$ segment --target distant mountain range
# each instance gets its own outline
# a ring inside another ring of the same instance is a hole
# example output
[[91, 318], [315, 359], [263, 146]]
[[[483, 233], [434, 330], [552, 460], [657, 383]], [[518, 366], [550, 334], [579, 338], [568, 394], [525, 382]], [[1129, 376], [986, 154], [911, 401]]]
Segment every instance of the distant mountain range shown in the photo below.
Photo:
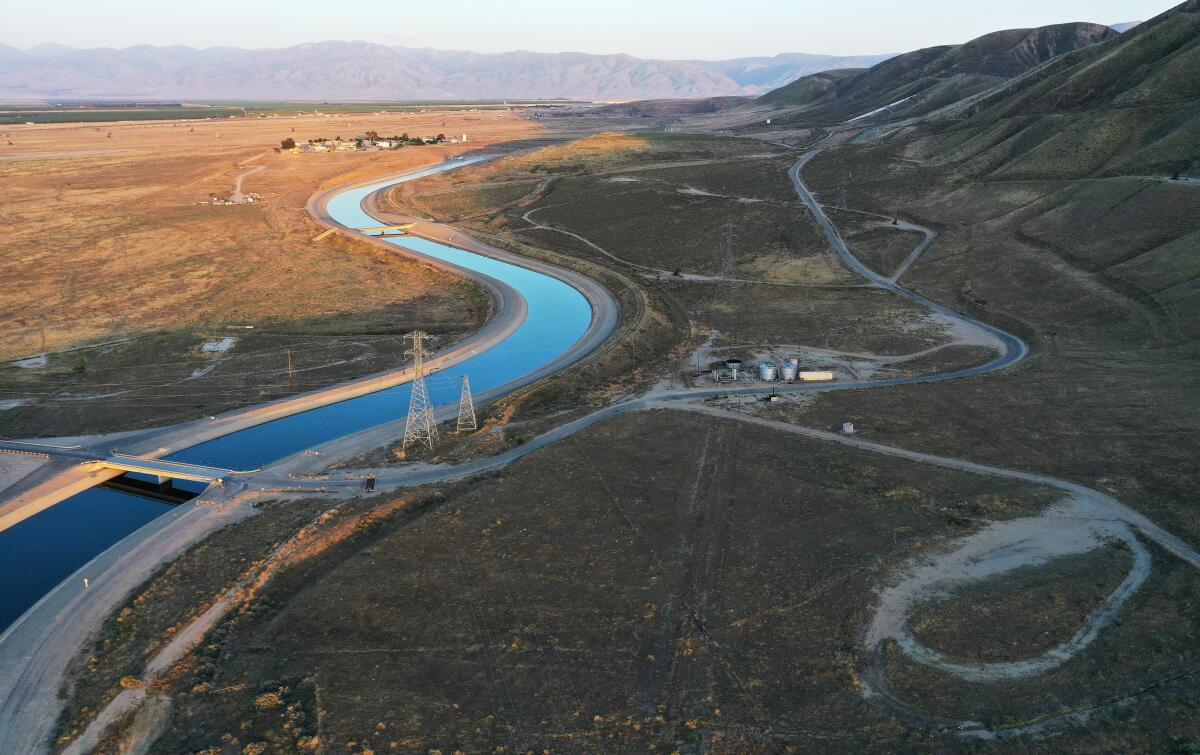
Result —
[[536, 98], [577, 98], [610, 100], [757, 95], [811, 73], [831, 69], [873, 66], [891, 55], [832, 56], [797, 53], [719, 61], [653, 60], [617, 54], [511, 52], [489, 54], [394, 47], [364, 42], [328, 41], [278, 49], [207, 48], [202, 50], [184, 46], [77, 49], [47, 43], [24, 51], [0, 44], [0, 99], [69, 98], [376, 100]]

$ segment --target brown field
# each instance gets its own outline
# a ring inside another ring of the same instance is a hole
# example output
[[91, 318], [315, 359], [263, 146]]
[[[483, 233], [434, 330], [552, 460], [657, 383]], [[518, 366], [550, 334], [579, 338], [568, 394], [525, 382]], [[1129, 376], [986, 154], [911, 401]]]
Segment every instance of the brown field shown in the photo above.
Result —
[[[871, 606], [872, 587], [894, 566], [971, 530], [979, 519], [1008, 519], [1038, 511], [1057, 496], [1045, 489], [916, 465], [728, 421], [661, 412], [615, 419], [530, 456], [497, 478], [427, 492], [419, 503], [278, 574], [254, 602], [219, 628], [170, 686], [174, 712], [156, 753], [215, 746], [231, 753], [259, 741], [280, 752], [315, 735], [336, 751], [464, 752], [708, 750], [730, 752], [896, 747], [923, 733], [863, 700], [854, 675], [864, 653], [856, 639]], [[143, 591], [172, 609], [159, 611], [137, 597], [127, 619], [131, 636], [171, 626], [182, 606], [169, 596], [176, 589], [191, 590], [203, 560], [190, 556]], [[93, 704], [105, 669], [110, 687], [132, 669], [125, 629], [111, 623], [112, 645], [100, 648], [85, 698]], [[1071, 614], [1038, 626], [1051, 632], [1070, 631]], [[278, 706], [255, 702], [273, 692], [284, 698]], [[1088, 593], [1089, 577], [1064, 571]], [[313, 553], [321, 552], [319, 536], [308, 539]]]
[[[603, 133], [561, 146], [555, 146], [393, 190], [391, 199], [396, 205], [444, 220], [467, 220], [542, 241], [552, 232], [529, 230], [531, 222], [578, 234], [620, 260], [636, 265], [708, 275], [721, 274], [725, 224], [737, 225], [734, 248], [735, 276], [779, 282], [830, 283], [847, 279], [844, 272], [825, 247], [823, 236], [796, 197], [785, 173], [792, 160], [773, 146], [746, 140], [663, 133]], [[609, 264], [615, 261], [588, 247], [590, 254]]]
[[[494, 234], [642, 276], [650, 268], [711, 276], [722, 274], [725, 223], [735, 223], [734, 272], [741, 279], [794, 285], [739, 284], [731, 294], [718, 283], [670, 279], [655, 285], [686, 311], [699, 331], [719, 331], [718, 345], [796, 344], [892, 354], [921, 350], [939, 342], [907, 331], [922, 311], [898, 297], [855, 287], [838, 287], [859, 282], [831, 253], [818, 226], [798, 200], [786, 172], [795, 158], [770, 145], [748, 140], [684, 134], [606, 132], [564, 145], [554, 146], [395, 189], [389, 197], [394, 207], [462, 223], [479, 234]], [[890, 259], [906, 257], [921, 236], [881, 229], [880, 256]]]
[[[867, 657], [862, 640], [876, 593], [908, 559], [929, 555], [987, 522], [1041, 512], [1058, 494], [1038, 487], [928, 467], [727, 420], [658, 412], [614, 419], [535, 453], [495, 476], [419, 492], [394, 515], [311, 537], [312, 557], [290, 565], [160, 685], [173, 710], [156, 753], [211, 747], [211, 752], [282, 751], [315, 746], [343, 752], [564, 751], [632, 752], [949, 751], [978, 746], [959, 737], [954, 719], [1011, 727], [1094, 709], [1097, 715], [1056, 739], [1019, 738], [977, 745], [1002, 751], [1195, 751], [1200, 576], [1155, 548], [1152, 576], [1096, 641], [1049, 674], [997, 684], [965, 682], [893, 651]], [[1022, 334], [1035, 349], [1028, 360], [1002, 374], [948, 383], [835, 393], [747, 408], [826, 430], [852, 420], [866, 439], [1075, 480], [1111, 492], [1195, 543], [1195, 346], [1187, 294], [1168, 290], [1191, 270], [1125, 254], [1117, 230], [1086, 234], [1089, 225], [1138, 221], [1136, 240], [1149, 253], [1194, 230], [1193, 194], [1120, 182], [962, 184], [897, 154], [843, 147], [814, 159], [806, 176], [826, 197], [852, 169], [849, 206], [883, 215], [902, 213], [943, 232], [905, 282], [940, 301]], [[596, 141], [511, 158], [392, 193], [396, 207], [459, 222], [482, 238], [549, 258], [574, 257], [579, 268], [638, 279], [644, 290], [616, 285], [630, 336], [591, 377], [574, 370], [493, 406], [480, 416], [513, 429], [431, 458], [443, 462], [509, 446], [612, 396], [612, 371], [644, 369], [628, 386], [659, 377], [688, 320], [693, 341], [710, 328], [727, 351], [782, 342], [900, 354], [944, 342], [944, 333], [921, 328], [918, 308], [882, 291], [834, 284], [816, 275], [799, 287], [740, 284], [732, 291], [701, 281], [651, 280], [568, 235], [529, 228], [522, 213], [572, 231], [637, 263], [713, 271], [711, 216], [750, 207], [757, 236], [737, 260], [739, 274], [778, 270], [757, 260], [811, 259], [836, 269], [818, 237], [778, 234], [805, 221], [790, 213], [781, 156], [756, 159], [745, 141], [607, 134]], [[924, 599], [913, 614], [912, 632], [954, 659], [1016, 661], [1069, 638], [1130, 568], [1128, 552], [1117, 544]], [[232, 567], [200, 580], [205, 548], [255, 557], [324, 504], [307, 502], [295, 519], [274, 508], [254, 536], [232, 527], [147, 584], [91, 652], [63, 729], [73, 731], [205, 598], [232, 579]], [[896, 264], [918, 239], [839, 212], [845, 234], [882, 270]], [[877, 376], [948, 369], [988, 359], [986, 350], [959, 344], [883, 370]], [[880, 668], [905, 708], [862, 695], [863, 671]], [[399, 506], [386, 496], [350, 504], [364, 511]], [[647, 225], [673, 212], [689, 220], [665, 230]], [[384, 450], [359, 461], [375, 465], [389, 460]]]
[[1194, 237], [1200, 230], [1200, 190], [1133, 178], [1068, 181], [974, 182], [920, 168], [890, 148], [841, 147], [814, 159], [804, 175], [817, 187], [830, 186], [843, 169], [857, 176], [848, 201], [853, 208], [888, 214], [898, 207], [905, 216], [945, 230], [905, 278], [905, 284], [937, 300], [1019, 333], [1034, 346], [1031, 358], [1000, 375], [933, 386], [902, 386], [849, 394], [828, 394], [793, 410], [802, 423], [854, 420], [867, 437], [910, 448], [1050, 474], [1112, 491], [1191, 542], [1200, 541], [1200, 521], [1194, 511], [1200, 491], [1194, 460], [1200, 425], [1197, 334]]
[[[434, 112], [419, 114], [316, 116], [177, 122], [13, 126], [0, 144], [0, 182], [5, 186], [4, 235], [0, 239], [0, 276], [5, 282], [0, 304], [0, 362], [51, 351], [46, 369], [0, 368], [0, 399], [100, 396], [155, 380], [162, 384], [159, 398], [140, 401], [128, 415], [129, 399], [93, 398], [93, 403], [44, 403], [0, 411], [0, 428], [19, 434], [71, 433], [130, 427], [224, 409], [293, 391], [286, 377], [286, 351], [307, 362], [308, 388], [395, 365], [401, 356], [391, 337], [414, 325], [444, 334], [443, 344], [478, 327], [487, 314], [487, 299], [473, 286], [416, 263], [399, 260], [365, 243], [335, 235], [313, 244], [320, 229], [303, 210], [307, 198], [320, 187], [439, 162], [448, 154], [537, 135], [539, 127], [515, 114]], [[467, 133], [471, 141], [462, 145], [411, 147], [389, 152], [295, 154], [273, 151], [282, 138], [349, 137], [366, 132]], [[198, 349], [202, 342], [228, 335], [244, 336], [213, 376], [178, 387], [175, 383], [216, 360]], [[209, 193], [228, 194], [240, 174], [245, 174], [243, 190], [263, 195], [260, 204], [211, 206]], [[53, 351], [134, 337], [137, 341], [54, 355]], [[362, 338], [377, 341], [363, 360]], [[229, 331], [229, 325], [255, 325], [255, 331]], [[141, 366], [156, 366], [152, 376], [134, 374]], [[261, 391], [238, 377], [253, 374]]]
[[922, 233], [892, 227], [887, 219], [865, 213], [826, 207], [826, 213], [838, 228], [841, 235], [855, 255], [871, 269], [885, 275], [891, 275], [923, 239]]
[[[0, 274], [6, 282], [6, 296], [0, 308], [0, 359], [40, 353], [42, 328], [50, 350], [145, 329], [257, 319], [288, 319], [376, 309], [422, 292], [423, 276], [413, 280], [408, 266], [356, 263], [349, 250], [308, 243], [319, 229], [304, 214], [304, 201], [321, 186], [414, 168], [487, 144], [533, 136], [538, 127], [512, 114], [437, 113], [418, 115], [258, 118], [225, 121], [24, 126], [8, 128], [10, 145], [0, 146], [0, 179], [5, 187], [6, 233], [0, 245]], [[423, 133], [468, 131], [471, 141], [464, 145], [413, 147], [390, 152], [311, 154], [273, 153], [281, 139], [350, 136], [366, 131]], [[259, 165], [265, 169], [247, 176], [244, 189], [264, 195], [261, 205], [208, 206], [209, 193], [231, 191], [236, 175]]]

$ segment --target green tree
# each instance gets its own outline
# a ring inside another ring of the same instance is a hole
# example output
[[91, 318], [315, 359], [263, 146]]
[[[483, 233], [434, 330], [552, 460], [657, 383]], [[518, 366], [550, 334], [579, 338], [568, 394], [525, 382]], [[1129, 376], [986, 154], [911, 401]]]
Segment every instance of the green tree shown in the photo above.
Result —
[[83, 357], [79, 357], [76, 361], [72, 369], [77, 374], [81, 375], [85, 373], [87, 369], [87, 365], [86, 361]]
[[281, 145], [282, 149], [287, 149], [289, 150], [295, 148], [296, 144], [294, 138], [288, 137], [281, 141]]

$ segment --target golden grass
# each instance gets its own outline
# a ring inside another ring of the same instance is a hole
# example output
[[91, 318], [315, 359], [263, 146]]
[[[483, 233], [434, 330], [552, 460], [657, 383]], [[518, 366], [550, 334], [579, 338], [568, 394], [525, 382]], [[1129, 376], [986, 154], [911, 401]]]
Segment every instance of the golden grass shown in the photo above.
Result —
[[[5, 188], [0, 256], [0, 360], [153, 329], [237, 321], [281, 320], [365, 311], [421, 298], [423, 307], [439, 297], [451, 300], [446, 278], [418, 265], [371, 253], [369, 245], [335, 237], [311, 244], [319, 229], [303, 210], [306, 199], [320, 187], [438, 162], [446, 156], [488, 144], [533, 136], [540, 127], [512, 113], [435, 113], [264, 118], [213, 121], [13, 126], [0, 141], [0, 182]], [[293, 155], [273, 151], [282, 138], [348, 137], [365, 132], [469, 133], [468, 144], [418, 147], [386, 152]], [[209, 193], [229, 193], [237, 176], [255, 166], [265, 168], [247, 176], [243, 190], [264, 195], [261, 205], [211, 206]]]

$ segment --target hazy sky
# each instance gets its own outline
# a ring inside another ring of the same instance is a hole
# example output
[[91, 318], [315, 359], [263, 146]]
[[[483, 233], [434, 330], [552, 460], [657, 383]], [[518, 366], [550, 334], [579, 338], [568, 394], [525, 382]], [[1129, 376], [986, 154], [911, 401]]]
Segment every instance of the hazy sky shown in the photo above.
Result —
[[387, 44], [494, 52], [518, 49], [544, 51], [624, 52], [641, 57], [716, 59], [793, 52], [841, 54], [901, 52], [932, 45], [961, 42], [990, 31], [1071, 21], [1112, 23], [1149, 18], [1177, 3], [1159, 0], [1007, 0], [993, 3], [968, 0], [756, 0], [748, 3], [717, 0], [444, 0], [440, 2], [365, 0], [338, 3], [327, 0], [238, 0], [230, 3], [199, 0], [60, 0], [13, 3], [5, 12], [0, 42], [23, 48], [49, 41], [78, 47], [183, 44], [194, 46], [280, 47], [330, 39], [358, 39]]

